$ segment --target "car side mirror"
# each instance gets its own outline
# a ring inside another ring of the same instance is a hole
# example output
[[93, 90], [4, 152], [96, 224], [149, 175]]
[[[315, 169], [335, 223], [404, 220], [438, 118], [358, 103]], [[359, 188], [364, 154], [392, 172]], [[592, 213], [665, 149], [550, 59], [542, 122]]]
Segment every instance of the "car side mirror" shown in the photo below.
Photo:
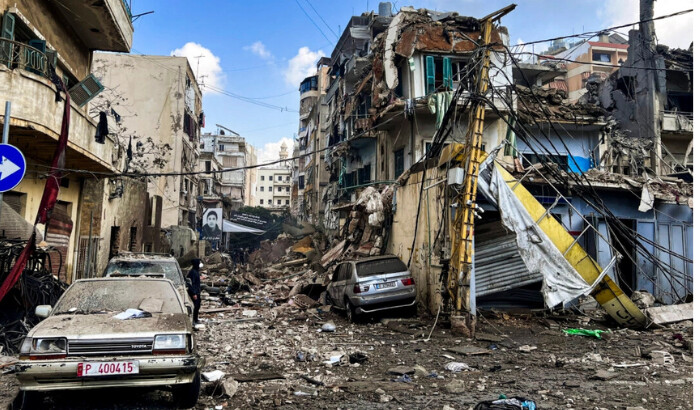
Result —
[[47, 317], [51, 314], [52, 310], [52, 306], [50, 305], [38, 305], [35, 309], [35, 315], [40, 318], [42, 318], [42, 319]]

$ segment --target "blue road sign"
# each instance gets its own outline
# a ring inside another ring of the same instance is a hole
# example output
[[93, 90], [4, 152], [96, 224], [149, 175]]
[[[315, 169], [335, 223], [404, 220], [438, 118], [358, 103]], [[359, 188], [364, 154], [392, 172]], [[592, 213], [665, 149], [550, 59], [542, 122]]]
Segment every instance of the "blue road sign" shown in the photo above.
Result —
[[17, 186], [20, 183], [24, 176], [26, 171], [26, 161], [21, 151], [13, 145], [5, 144], [0, 144], [0, 192], [5, 192], [10, 190]]

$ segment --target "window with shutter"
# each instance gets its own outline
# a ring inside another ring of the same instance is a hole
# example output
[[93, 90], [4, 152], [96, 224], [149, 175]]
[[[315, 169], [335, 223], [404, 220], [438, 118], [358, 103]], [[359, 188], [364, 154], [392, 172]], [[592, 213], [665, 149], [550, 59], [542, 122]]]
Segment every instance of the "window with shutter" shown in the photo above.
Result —
[[92, 73], [83, 80], [70, 89], [69, 93], [74, 102], [81, 107], [83, 106], [102, 91], [103, 91], [104, 87]]
[[[2, 20], [2, 30], [0, 33], [0, 37], [11, 40], [14, 40], [14, 36], [15, 18], [14, 14], [10, 13], [4, 13]], [[0, 63], [4, 64], [11, 68], [12, 62], [12, 53], [13, 47], [12, 43], [6, 42], [0, 42]]]
[[426, 56], [425, 59], [426, 86], [426, 94], [429, 94], [435, 91], [435, 65], [433, 56]]
[[453, 90], [452, 69], [451, 58], [447, 57], [443, 57], [443, 83], [444, 87], [448, 90]]

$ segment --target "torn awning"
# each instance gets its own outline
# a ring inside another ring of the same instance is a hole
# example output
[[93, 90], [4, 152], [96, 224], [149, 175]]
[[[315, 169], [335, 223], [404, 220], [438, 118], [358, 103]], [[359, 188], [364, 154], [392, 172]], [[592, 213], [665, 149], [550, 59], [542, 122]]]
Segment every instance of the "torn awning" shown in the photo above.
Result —
[[223, 232], [242, 233], [262, 234], [266, 232], [259, 229], [249, 227], [236, 223], [223, 219]]
[[582, 295], [586, 295], [592, 291], [613, 265], [606, 267], [596, 280], [591, 285], [575, 270], [533, 219], [500, 173], [496, 170], [492, 155], [482, 164], [478, 181], [479, 192], [485, 196], [489, 201], [499, 209], [502, 223], [507, 230], [514, 233], [519, 253], [528, 270], [532, 273], [542, 275], [542, 293], [548, 307], [552, 308], [560, 304], [568, 302]]

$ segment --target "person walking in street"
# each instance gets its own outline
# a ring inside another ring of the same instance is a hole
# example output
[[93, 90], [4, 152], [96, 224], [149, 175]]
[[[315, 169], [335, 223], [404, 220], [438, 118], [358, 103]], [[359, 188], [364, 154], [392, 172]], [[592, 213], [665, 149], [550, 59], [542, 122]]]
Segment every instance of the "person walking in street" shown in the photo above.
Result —
[[193, 319], [193, 324], [199, 324], [198, 316], [201, 304], [201, 299], [200, 268], [204, 266], [199, 259], [192, 259], [192, 267], [187, 276], [187, 291], [194, 304]]

